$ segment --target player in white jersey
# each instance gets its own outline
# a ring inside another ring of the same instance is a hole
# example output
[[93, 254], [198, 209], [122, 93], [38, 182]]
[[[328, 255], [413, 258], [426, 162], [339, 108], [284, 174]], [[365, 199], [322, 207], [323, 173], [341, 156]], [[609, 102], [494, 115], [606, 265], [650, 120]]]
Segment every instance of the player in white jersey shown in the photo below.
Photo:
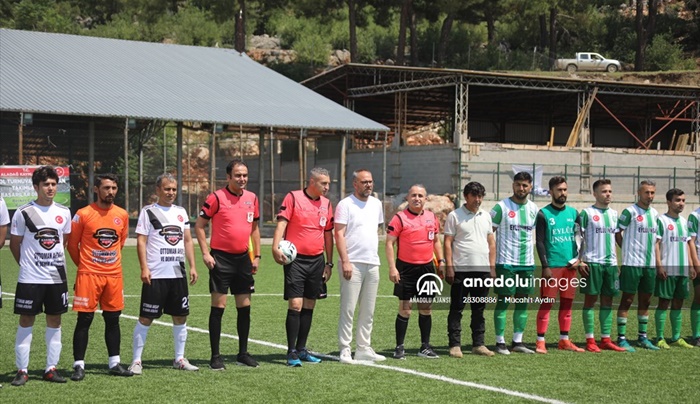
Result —
[[[7, 233], [7, 228], [10, 221], [9, 213], [4, 199], [0, 195], [0, 250], [4, 246]], [[1, 277], [0, 280], [0, 308], [2, 308], [2, 288]]]
[[[512, 196], [499, 202], [491, 211], [493, 229], [496, 234], [496, 276], [503, 279], [504, 286], [494, 288], [499, 297], [494, 312], [494, 322], [496, 338], [496, 352], [500, 354], [510, 354], [505, 343], [504, 333], [506, 322], [506, 311], [511, 300], [515, 300], [515, 309], [513, 315], [514, 330], [512, 350], [516, 352], [535, 354], [521, 342], [526, 325], [528, 316], [527, 307], [527, 296], [533, 292], [534, 254], [534, 236], [535, 222], [538, 209], [535, 203], [527, 199], [532, 187], [532, 176], [526, 172], [520, 172], [514, 176]], [[505, 286], [507, 282], [513, 286]]]
[[653, 293], [656, 278], [655, 257], [655, 235], [657, 231], [657, 220], [658, 212], [650, 206], [655, 196], [656, 186], [655, 181], [645, 180], [639, 184], [637, 202], [624, 210], [620, 215], [618, 221], [619, 232], [615, 236], [617, 244], [621, 246], [623, 259], [620, 275], [620, 288], [622, 296], [617, 313], [618, 339], [617, 345], [629, 351], [633, 350], [626, 337], [626, 329], [628, 312], [633, 302], [635, 294], [639, 293], [638, 302], [638, 346], [655, 351], [659, 349], [647, 337], [647, 332], [650, 300]]
[[688, 222], [688, 227], [690, 239], [690, 252], [692, 264], [696, 272], [696, 276], [693, 281], [694, 289], [694, 299], [691, 308], [691, 328], [693, 339], [693, 344], [700, 347], [700, 279], [697, 275], [700, 271], [700, 239], [698, 235], [700, 232], [700, 207], [689, 215]]
[[[656, 345], [660, 348], [669, 349], [671, 345], [686, 348], [694, 348], [681, 337], [682, 323], [682, 313], [683, 301], [689, 296], [688, 279], [696, 277], [695, 268], [691, 265], [690, 254], [691, 246], [687, 220], [680, 215], [685, 205], [685, 194], [681, 189], [673, 188], [666, 193], [666, 199], [668, 207], [667, 213], [658, 217], [657, 221], [659, 230], [656, 236], [656, 245], [655, 243], [657, 279], [655, 287], [655, 295], [660, 299], [655, 313], [655, 322], [657, 334]], [[671, 306], [671, 313], [672, 337], [668, 343], [664, 338], [664, 331], [669, 305]]]
[[143, 208], [139, 216], [136, 229], [137, 237], [137, 248], [141, 271], [142, 288], [140, 316], [133, 334], [133, 361], [128, 369], [136, 375], [142, 374], [142, 354], [150, 325], [164, 313], [172, 316], [174, 345], [175, 351], [173, 367], [180, 370], [197, 371], [197, 367], [190, 364], [184, 355], [187, 336], [186, 319], [189, 314], [188, 279], [185, 268], [185, 259], [190, 266], [189, 279], [191, 286], [196, 283], [198, 276], [195, 265], [193, 243], [190, 231], [189, 217], [185, 209], [173, 204], [177, 194], [177, 181], [172, 175], [167, 173], [159, 176], [156, 181], [156, 191], [158, 202]]
[[[617, 351], [623, 351], [627, 350], [613, 343], [610, 337], [612, 325], [612, 300], [618, 293], [619, 285], [615, 236], [617, 232], [618, 212], [608, 206], [612, 201], [612, 187], [610, 179], [599, 179], [593, 185], [593, 194], [596, 200], [595, 204], [582, 210], [580, 214], [580, 222], [583, 235], [582, 259], [588, 265], [581, 270], [587, 283], [581, 289], [585, 296], [582, 310], [584, 329], [586, 336], [586, 351], [599, 353], [601, 349]], [[599, 295], [601, 299], [599, 316], [601, 329], [601, 343], [597, 344], [594, 336], [595, 324], [594, 307]]]
[[36, 169], [32, 176], [32, 182], [37, 195], [37, 199], [19, 208], [13, 217], [11, 228], [10, 250], [20, 267], [14, 303], [14, 313], [20, 315], [15, 344], [16, 364], [18, 371], [11, 384], [15, 386], [21, 386], [27, 383], [32, 331], [36, 315], [43, 311], [46, 315], [46, 326], [45, 337], [47, 348], [46, 368], [43, 379], [50, 382], [64, 383], [67, 381], [56, 371], [62, 346], [61, 339], [61, 315], [68, 310], [68, 296], [64, 247], [71, 231], [71, 217], [69, 209], [53, 202], [58, 187], [58, 175], [52, 167], [43, 166]]

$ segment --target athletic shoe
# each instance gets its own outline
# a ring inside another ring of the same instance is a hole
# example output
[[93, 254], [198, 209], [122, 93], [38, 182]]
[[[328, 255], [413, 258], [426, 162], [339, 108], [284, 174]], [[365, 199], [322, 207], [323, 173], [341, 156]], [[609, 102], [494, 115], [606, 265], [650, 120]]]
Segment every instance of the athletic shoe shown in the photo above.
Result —
[[11, 383], [12, 386], [23, 386], [28, 380], [28, 375], [26, 371], [19, 370], [21, 371], [18, 371]]
[[128, 377], [133, 376], [133, 373], [127, 369], [126, 369], [120, 364], [118, 364], [113, 367], [109, 369], [109, 374], [115, 376], [119, 376]]
[[339, 358], [339, 362], [343, 364], [354, 364], [355, 362], [352, 357], [350, 348], [343, 348], [340, 353]]
[[497, 343], [496, 345], [495, 352], [502, 355], [510, 355], [510, 352], [507, 348], [505, 343]]
[[629, 343], [627, 339], [624, 339], [618, 338], [617, 343], [618, 346], [624, 349], [628, 352], [636, 352], [635, 348]]
[[292, 351], [288, 353], [287, 358], [287, 365], [290, 367], [301, 367], [302, 363], [296, 351]]
[[239, 353], [237, 356], [237, 360], [236, 365], [243, 366], [251, 367], [255, 368], [259, 366], [258, 362], [247, 352], [243, 352], [245, 353]]
[[472, 348], [472, 354], [477, 355], [490, 357], [495, 356], [495, 353], [487, 348], [486, 346], [482, 345], [475, 347]]
[[439, 357], [434, 351], [432, 347], [428, 344], [423, 344], [421, 347], [420, 351], [418, 352], [417, 356], [425, 358], [434, 359], [440, 358]]
[[70, 377], [71, 381], [81, 381], [83, 380], [85, 376], [85, 372], [84, 368], [76, 364], [73, 368], [74, 371]]
[[640, 337], [637, 344], [641, 347], [646, 349], [653, 350], [657, 350], [661, 349], [659, 347], [654, 345], [648, 338], [644, 337]]
[[513, 342], [511, 347], [511, 351], [526, 354], [533, 354], [536, 353], [532, 350], [528, 348], [521, 342], [522, 343], [517, 343]]
[[309, 352], [306, 348], [302, 348], [304, 349], [298, 351], [298, 356], [301, 361], [303, 361], [315, 364], [321, 362], [321, 359], [316, 357]]
[[688, 348], [694, 348], [694, 346], [686, 342], [685, 339], [681, 338], [678, 339], [678, 340], [670, 342], [669, 345], [677, 347]]
[[693, 339], [693, 345], [699, 347], [700, 347], [700, 338], [696, 337], [694, 338]]
[[182, 359], [173, 362], [173, 368], [175, 369], [187, 371], [197, 371], [200, 369], [199, 368], [195, 366], [190, 364], [190, 363], [186, 358], [182, 358]]
[[65, 383], [68, 381], [58, 373], [55, 367], [53, 367], [44, 373], [43, 378], [44, 381], [46, 381], [54, 383]]
[[215, 371], [221, 371], [226, 369], [225, 365], [221, 356], [219, 355], [215, 355], [211, 357], [210, 362], [210, 368]]
[[599, 347], [602, 350], [611, 350], [617, 352], [626, 352], [626, 349], [619, 346], [612, 342], [610, 338], [602, 338]]
[[135, 375], [142, 375], [143, 370], [141, 361], [134, 361], [128, 368], [128, 370], [132, 372]]
[[393, 356], [394, 359], [403, 360], [405, 359], [405, 352], [404, 345], [398, 345], [395, 349]]
[[558, 349], [561, 350], [576, 352], [585, 352], [585, 350], [579, 347], [578, 347], [574, 344], [568, 339], [560, 339], [558, 345]]
[[547, 354], [548, 351], [547, 350], [545, 340], [537, 340], [536, 343], [536, 347], [535, 352], [539, 354]]
[[378, 362], [386, 360], [386, 357], [382, 355], [376, 353], [371, 347], [369, 347], [362, 349], [357, 349], [355, 355], [355, 360], [365, 361], [369, 361]]
[[458, 358], [462, 358], [463, 356], [463, 354], [460, 346], [452, 346], [454, 347], [450, 347], [449, 354], [450, 357]]
[[587, 338], [586, 341], [586, 346], [585, 350], [589, 352], [596, 353], [600, 353], [602, 348], [598, 346], [596, 342], [595, 338]]
[[670, 349], [670, 347], [666, 341], [664, 340], [666, 339], [658, 339], [656, 345], [657, 349]]

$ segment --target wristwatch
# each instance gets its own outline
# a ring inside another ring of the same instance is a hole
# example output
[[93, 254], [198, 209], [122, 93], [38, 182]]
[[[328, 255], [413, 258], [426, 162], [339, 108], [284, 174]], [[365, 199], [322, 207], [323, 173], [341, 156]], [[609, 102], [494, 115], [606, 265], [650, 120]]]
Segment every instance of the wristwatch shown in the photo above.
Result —
[[255, 254], [254, 259], [261, 259], [261, 255], [256, 255]]
[[335, 265], [331, 262], [327, 262], [324, 264], [330, 268], [333, 268], [334, 266]]

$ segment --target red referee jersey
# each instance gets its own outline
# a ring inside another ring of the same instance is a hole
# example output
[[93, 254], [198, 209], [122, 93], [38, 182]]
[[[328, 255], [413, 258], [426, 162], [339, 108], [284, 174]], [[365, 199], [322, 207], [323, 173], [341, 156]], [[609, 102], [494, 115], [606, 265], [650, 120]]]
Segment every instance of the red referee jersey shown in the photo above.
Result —
[[438, 237], [439, 229], [439, 224], [433, 212], [424, 209], [422, 213], [417, 215], [406, 208], [405, 210], [397, 212], [390, 222], [387, 228], [387, 234], [398, 238], [398, 259], [404, 262], [412, 264], [425, 264], [431, 262], [433, 258], [433, 252], [434, 238]]
[[253, 222], [259, 220], [259, 205], [257, 196], [252, 192], [246, 190], [239, 196], [233, 193], [226, 187], [209, 194], [200, 211], [200, 217], [212, 220], [210, 248], [233, 254], [241, 254], [248, 251], [249, 241], [252, 230]]
[[299, 254], [315, 256], [323, 253], [325, 245], [324, 238], [324, 232], [333, 230], [333, 215], [330, 201], [324, 195], [314, 200], [303, 189], [287, 193], [282, 203], [277, 218], [282, 218], [288, 221], [284, 238], [295, 245]]

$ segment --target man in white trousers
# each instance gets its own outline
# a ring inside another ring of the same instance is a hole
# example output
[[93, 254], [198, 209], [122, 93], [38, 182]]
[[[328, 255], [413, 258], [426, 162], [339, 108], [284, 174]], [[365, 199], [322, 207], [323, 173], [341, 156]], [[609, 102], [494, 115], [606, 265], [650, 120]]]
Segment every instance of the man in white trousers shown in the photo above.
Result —
[[352, 341], [353, 318], [356, 305], [359, 303], [358, 323], [356, 333], [356, 344], [355, 361], [384, 361], [385, 357], [374, 352], [371, 346], [371, 336], [375, 304], [380, 277], [379, 270], [380, 260], [378, 254], [378, 226], [384, 222], [382, 203], [372, 195], [374, 185], [371, 172], [365, 169], [358, 169], [353, 174], [354, 193], [339, 202], [335, 212], [335, 240], [339, 256], [339, 265], [342, 270], [340, 278], [340, 312], [338, 330], [338, 339], [341, 363], [354, 363], [350, 345]]

